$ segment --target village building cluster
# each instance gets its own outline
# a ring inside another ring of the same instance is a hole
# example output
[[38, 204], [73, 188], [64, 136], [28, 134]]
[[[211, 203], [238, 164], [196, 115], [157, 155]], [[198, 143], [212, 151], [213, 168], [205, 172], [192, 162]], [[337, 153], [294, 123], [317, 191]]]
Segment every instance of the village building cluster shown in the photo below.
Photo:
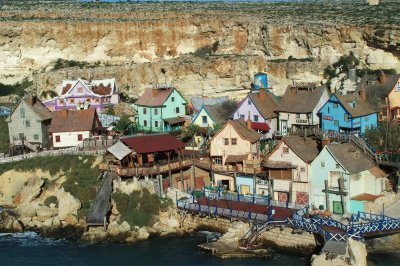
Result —
[[43, 102], [31, 95], [20, 100], [7, 118], [10, 140], [10, 155], [29, 151], [36, 152], [46, 149], [58, 149], [76, 147], [85, 148], [84, 142], [107, 140], [102, 147], [108, 149], [99, 169], [113, 171], [122, 178], [150, 178], [156, 180], [160, 194], [170, 186], [186, 191], [218, 190], [257, 197], [267, 197], [288, 204], [308, 205], [316, 209], [339, 214], [363, 211], [366, 203], [379, 197], [388, 187], [388, 173], [378, 165], [375, 152], [363, 137], [367, 130], [377, 127], [378, 121], [400, 119], [400, 75], [365, 76], [354, 91], [345, 95], [330, 93], [325, 85], [313, 83], [300, 83], [289, 86], [282, 97], [278, 97], [268, 83], [268, 74], [256, 73], [252, 88], [244, 98], [236, 102], [226, 97], [212, 98], [197, 97], [189, 101], [170, 83], [159, 84], [145, 90], [132, 106], [137, 115], [131, 120], [135, 128], [135, 135], [127, 136], [113, 132], [113, 125], [119, 118], [103, 113], [105, 109], [119, 103], [121, 99], [114, 79], [63, 81], [58, 96]]

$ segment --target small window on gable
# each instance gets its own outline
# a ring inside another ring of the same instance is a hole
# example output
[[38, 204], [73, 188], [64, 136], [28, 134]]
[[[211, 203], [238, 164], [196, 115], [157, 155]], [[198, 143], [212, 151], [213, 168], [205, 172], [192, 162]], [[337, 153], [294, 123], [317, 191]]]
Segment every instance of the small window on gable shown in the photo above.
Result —
[[202, 122], [203, 124], [207, 124], [207, 116], [202, 116]]
[[20, 110], [20, 118], [25, 118], [25, 108], [21, 107]]
[[321, 167], [325, 168], [323, 167], [325, 167], [325, 162], [323, 161], [321, 161]]
[[173, 97], [171, 97], [171, 102], [174, 102], [175, 100], [175, 98]]
[[78, 93], [83, 93], [83, 91], [82, 87], [79, 87], [77, 90]]
[[228, 138], [224, 138], [224, 145], [229, 145], [229, 139]]
[[337, 109], [338, 107], [338, 103], [334, 103], [333, 106], [334, 109]]
[[339, 169], [340, 168], [340, 164], [336, 164], [336, 168]]
[[237, 139], [235, 138], [231, 138], [231, 144], [233, 145], [237, 145]]
[[253, 117], [253, 121], [256, 122], [260, 121], [259, 120], [259, 116], [258, 115], [254, 115]]
[[251, 105], [251, 101], [249, 97], [247, 100], [247, 104], [250, 105]]
[[289, 147], [284, 147], [282, 148], [283, 154], [289, 154]]

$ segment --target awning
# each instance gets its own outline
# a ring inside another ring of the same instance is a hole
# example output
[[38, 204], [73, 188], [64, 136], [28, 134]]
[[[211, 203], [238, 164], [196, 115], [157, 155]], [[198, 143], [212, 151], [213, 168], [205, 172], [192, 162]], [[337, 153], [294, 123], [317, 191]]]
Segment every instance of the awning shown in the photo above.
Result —
[[243, 162], [245, 159], [246, 161], [248, 157], [249, 156], [245, 154], [243, 155], [228, 155], [226, 158], [225, 162], [228, 163]]
[[366, 193], [362, 193], [364, 194], [360, 194], [355, 196], [350, 199], [352, 200], [361, 201], [365, 201], [372, 202], [377, 198], [383, 196], [381, 195], [374, 195]]
[[185, 118], [181, 117], [175, 117], [171, 118], [168, 118], [162, 119], [166, 122], [171, 125], [182, 123], [186, 122], [185, 121]]
[[114, 155], [118, 160], [121, 160], [126, 156], [132, 152], [131, 150], [120, 141], [114, 144], [114, 145], [107, 149], [107, 151]]
[[269, 161], [263, 161], [263, 166], [267, 168], [276, 169], [292, 169], [297, 167], [290, 162], [282, 161], [271, 161], [267, 160]]
[[271, 129], [269, 125], [265, 123], [259, 122], [252, 122], [251, 125], [252, 128], [256, 130], [267, 131], [269, 131]]

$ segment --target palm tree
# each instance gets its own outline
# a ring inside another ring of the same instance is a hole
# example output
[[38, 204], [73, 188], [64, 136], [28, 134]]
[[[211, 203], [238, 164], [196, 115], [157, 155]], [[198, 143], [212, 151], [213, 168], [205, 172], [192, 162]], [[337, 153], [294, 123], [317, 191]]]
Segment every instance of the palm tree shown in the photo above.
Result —
[[114, 121], [111, 125], [113, 126], [113, 130], [119, 133], [124, 135], [128, 135], [129, 133], [133, 133], [134, 127], [135, 129], [135, 124], [130, 119], [127, 115], [123, 115], [120, 119], [121, 120]]

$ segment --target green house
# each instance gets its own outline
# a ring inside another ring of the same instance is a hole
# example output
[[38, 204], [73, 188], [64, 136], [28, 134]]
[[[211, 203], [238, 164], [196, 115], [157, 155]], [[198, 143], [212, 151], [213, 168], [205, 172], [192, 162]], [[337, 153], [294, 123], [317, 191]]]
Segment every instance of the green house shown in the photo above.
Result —
[[158, 132], [164, 132], [179, 131], [185, 122], [185, 118], [187, 101], [183, 97], [173, 86], [165, 86], [162, 83], [162, 86], [159, 85], [155, 88], [146, 89], [144, 93], [136, 102], [133, 106], [137, 112], [137, 122], [141, 129], [145, 131]]

